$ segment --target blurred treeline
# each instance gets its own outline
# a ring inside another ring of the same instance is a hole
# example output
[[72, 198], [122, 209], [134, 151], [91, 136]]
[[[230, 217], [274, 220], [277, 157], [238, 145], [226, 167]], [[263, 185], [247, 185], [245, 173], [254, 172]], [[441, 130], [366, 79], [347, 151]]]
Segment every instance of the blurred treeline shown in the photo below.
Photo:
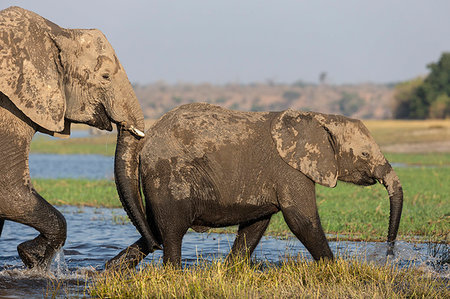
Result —
[[188, 103], [197, 102], [207, 102], [231, 109], [245, 111], [280, 111], [288, 108], [338, 114], [365, 119], [383, 119], [392, 117], [391, 104], [394, 89], [392, 85], [361, 84], [357, 85], [341, 85], [315, 84], [300, 82], [285, 84], [269, 82], [264, 83], [215, 85], [209, 84], [176, 84], [170, 85], [163, 82], [158, 82], [153, 84], [143, 85], [134, 85], [134, 89], [143, 109], [146, 118], [155, 119], [177, 106]]
[[290, 108], [294, 109], [339, 114], [361, 119], [426, 119], [430, 118], [437, 119], [450, 118], [450, 53], [443, 53], [438, 62], [429, 64], [430, 73], [425, 77], [420, 77], [409, 81], [398, 83], [380, 84], [331, 85], [322, 80], [320, 84], [309, 83], [301, 81], [289, 84], [271, 82], [246, 84], [235, 83], [222, 85], [181, 83], [177, 84], [168, 84], [162, 81], [146, 85], [133, 85], [137, 96], [140, 100], [146, 119], [157, 119], [166, 112], [180, 105], [195, 102], [207, 102], [235, 110], [250, 111], [278, 111]]
[[430, 72], [425, 78], [420, 77], [397, 85], [394, 96], [393, 107], [393, 117], [400, 119], [441, 119], [450, 118], [450, 53], [447, 52], [442, 54], [438, 62], [427, 65]]

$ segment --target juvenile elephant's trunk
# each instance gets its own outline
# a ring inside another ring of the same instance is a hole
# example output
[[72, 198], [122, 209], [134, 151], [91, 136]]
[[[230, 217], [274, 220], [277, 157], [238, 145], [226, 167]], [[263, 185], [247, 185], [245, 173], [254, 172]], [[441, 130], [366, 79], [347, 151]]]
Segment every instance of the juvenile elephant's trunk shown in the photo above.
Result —
[[387, 241], [388, 245], [387, 255], [394, 255], [393, 251], [401, 217], [403, 201], [403, 192], [401, 184], [397, 175], [388, 162], [383, 168], [382, 175], [379, 180], [385, 187], [388, 192], [390, 201], [390, 213], [388, 235]]
[[138, 164], [140, 145], [138, 138], [134, 136], [123, 126], [119, 124], [117, 126], [118, 133], [114, 169], [116, 184], [120, 200], [131, 221], [143, 237], [146, 239], [150, 252], [152, 252], [156, 249], [161, 249], [153, 235], [145, 216], [140, 190], [138, 171]]

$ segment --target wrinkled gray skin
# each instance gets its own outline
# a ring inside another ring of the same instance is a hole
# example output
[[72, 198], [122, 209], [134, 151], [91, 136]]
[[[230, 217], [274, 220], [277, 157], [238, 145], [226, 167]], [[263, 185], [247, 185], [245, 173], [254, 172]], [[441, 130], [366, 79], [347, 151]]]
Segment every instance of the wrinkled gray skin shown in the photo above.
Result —
[[[144, 129], [143, 115], [136, 97], [125, 72], [117, 58], [113, 49], [103, 34], [98, 30], [71, 30], [62, 28], [32, 12], [16, 7], [11, 7], [0, 12], [0, 195], [0, 234], [5, 220], [11, 220], [31, 226], [40, 232], [39, 236], [18, 246], [18, 252], [25, 265], [30, 268], [47, 269], [54, 254], [64, 243], [66, 238], [66, 223], [62, 214], [43, 199], [32, 186], [29, 173], [28, 156], [32, 137], [38, 131], [52, 135], [70, 135], [70, 123], [84, 123], [101, 129], [112, 130], [111, 121], [117, 124], [119, 133], [115, 164], [117, 182], [125, 181], [130, 183], [132, 177], [137, 174], [137, 158], [135, 154], [139, 137]], [[125, 208], [130, 215], [142, 213], [132, 219], [140, 219], [144, 217], [141, 206], [130, 206], [124, 203]], [[151, 241], [150, 232], [144, 229], [149, 225], [135, 222], [136, 227], [145, 227], [139, 231]], [[121, 199], [129, 187], [118, 188]], [[153, 247], [155, 243], [150, 243], [146, 246]]]
[[[281, 211], [288, 226], [316, 260], [333, 257], [321, 226], [316, 204], [315, 182], [333, 188], [339, 180], [365, 186], [374, 184], [378, 181], [384, 184], [390, 197], [390, 214], [388, 238], [388, 255], [392, 253], [401, 215], [403, 195], [399, 179], [362, 122], [341, 116], [289, 110], [281, 112], [237, 112], [206, 104], [192, 104], [182, 106], [166, 114], [147, 131], [140, 157], [140, 168], [149, 225], [155, 237], [163, 246], [165, 263], [180, 264], [182, 237], [190, 227], [200, 232], [212, 227], [239, 225], [237, 237], [232, 248], [231, 257], [251, 255], [267, 227], [273, 214]], [[107, 266], [135, 266], [149, 251], [144, 236], [110, 261]], [[140, 200], [139, 190], [134, 190], [136, 200]]]

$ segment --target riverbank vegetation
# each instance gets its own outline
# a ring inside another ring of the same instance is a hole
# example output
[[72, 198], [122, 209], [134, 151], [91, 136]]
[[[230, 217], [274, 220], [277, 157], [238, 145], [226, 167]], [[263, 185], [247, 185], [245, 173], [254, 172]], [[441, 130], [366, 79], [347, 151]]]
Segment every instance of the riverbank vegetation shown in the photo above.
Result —
[[[411, 153], [450, 152], [450, 120], [427, 120], [423, 121], [395, 120], [368, 120], [364, 122], [377, 142], [385, 153]], [[40, 134], [35, 136], [31, 144], [31, 153], [38, 153], [69, 154], [98, 154], [108, 156], [113, 156], [115, 151], [116, 136], [115, 133], [106, 133], [102, 135], [83, 138], [72, 138], [64, 139], [50, 138], [45, 135]], [[154, 121], [152, 120], [146, 120], [146, 128], [147, 130]], [[75, 129], [87, 130], [88, 126], [75, 126]], [[450, 160], [445, 161], [450, 164]]]
[[99, 274], [92, 280], [89, 291], [92, 296], [102, 298], [448, 298], [450, 294], [446, 280], [433, 276], [417, 268], [400, 269], [388, 263], [383, 265], [354, 259], [346, 260], [339, 258], [333, 263], [307, 261], [300, 256], [273, 264], [268, 262], [227, 264], [220, 260], [216, 260], [212, 262], [199, 262], [193, 266], [178, 269], [168, 266], [149, 264], [137, 270], [107, 271]]

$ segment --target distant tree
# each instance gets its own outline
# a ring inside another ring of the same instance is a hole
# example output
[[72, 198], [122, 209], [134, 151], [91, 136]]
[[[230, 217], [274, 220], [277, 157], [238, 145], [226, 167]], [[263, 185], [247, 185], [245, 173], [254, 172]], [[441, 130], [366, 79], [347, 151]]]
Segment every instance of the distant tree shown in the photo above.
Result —
[[397, 118], [423, 119], [428, 118], [446, 118], [450, 117], [450, 52], [442, 53], [440, 60], [436, 63], [432, 63], [426, 66], [430, 69], [429, 75], [420, 83], [417, 79], [409, 82], [400, 84], [396, 89], [394, 109], [394, 117]]
[[183, 100], [181, 97], [173, 96], [172, 99], [172, 101], [176, 103], [176, 104], [180, 104]]
[[450, 116], [450, 97], [446, 94], [440, 94], [436, 99], [431, 105], [429, 110], [429, 114], [430, 118], [439, 119], [443, 119]]
[[327, 75], [327, 73], [325, 72], [321, 72], [319, 75], [319, 80], [320, 84], [322, 84], [326, 83]]
[[309, 83], [302, 80], [298, 80], [296, 81], [290, 85], [297, 87], [303, 87], [301, 88], [314, 85], [316, 84]]
[[300, 98], [301, 94], [299, 92], [292, 90], [288, 90], [283, 93], [283, 98], [289, 102], [291, 102]]
[[353, 93], [343, 92], [342, 95], [341, 99], [337, 102], [341, 113], [346, 116], [350, 116], [357, 112], [364, 104], [364, 100], [357, 94]]
[[398, 119], [406, 119], [410, 118], [412, 106], [418, 107], [417, 103], [413, 104], [413, 101], [417, 101], [416, 96], [416, 92], [419, 86], [423, 84], [424, 78], [419, 77], [412, 80], [403, 82], [396, 85], [394, 94], [393, 113], [393, 118]]

